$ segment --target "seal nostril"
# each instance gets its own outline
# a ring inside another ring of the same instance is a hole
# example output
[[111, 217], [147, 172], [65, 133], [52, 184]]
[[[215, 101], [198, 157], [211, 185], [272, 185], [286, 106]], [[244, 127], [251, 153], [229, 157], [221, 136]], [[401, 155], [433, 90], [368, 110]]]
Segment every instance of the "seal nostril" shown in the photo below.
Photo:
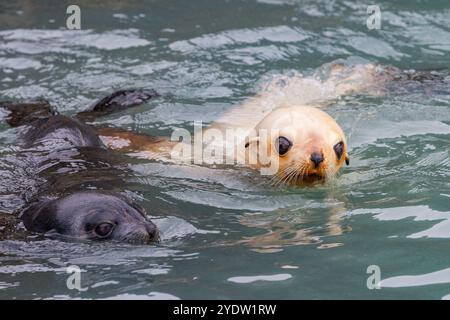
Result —
[[323, 154], [315, 152], [313, 153], [312, 153], [310, 158], [313, 163], [314, 163], [316, 169], [324, 160]]

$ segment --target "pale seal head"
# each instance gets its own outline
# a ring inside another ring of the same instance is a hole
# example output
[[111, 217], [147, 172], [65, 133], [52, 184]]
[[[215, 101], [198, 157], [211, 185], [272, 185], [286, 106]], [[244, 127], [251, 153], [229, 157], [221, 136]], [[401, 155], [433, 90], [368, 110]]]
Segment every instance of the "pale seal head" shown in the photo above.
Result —
[[[306, 182], [328, 179], [335, 176], [344, 163], [349, 164], [349, 159], [346, 140], [343, 131], [333, 118], [319, 108], [304, 106], [281, 107], [270, 113], [256, 126], [254, 131], [256, 136], [246, 138], [247, 159], [253, 153], [258, 153], [257, 158], [261, 159], [261, 151], [257, 146], [265, 142], [268, 157], [271, 163], [277, 163], [277, 168], [273, 178], [275, 184], [284, 183], [296, 185]], [[252, 167], [259, 169], [264, 165], [259, 159]], [[261, 132], [270, 132], [262, 136]], [[269, 163], [265, 160], [264, 164]]]
[[89, 191], [84, 192], [77, 192], [67, 196], [51, 200], [41, 200], [29, 206], [20, 214], [25, 226], [29, 231], [89, 240], [109, 240], [141, 244], [148, 244], [158, 240], [158, 230], [154, 223], [150, 221], [144, 209], [127, 197], [120, 194]]

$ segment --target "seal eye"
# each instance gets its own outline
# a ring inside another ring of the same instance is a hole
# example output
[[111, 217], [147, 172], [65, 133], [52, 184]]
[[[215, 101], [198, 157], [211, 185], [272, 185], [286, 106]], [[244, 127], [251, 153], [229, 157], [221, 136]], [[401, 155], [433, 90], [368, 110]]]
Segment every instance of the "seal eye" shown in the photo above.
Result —
[[343, 154], [344, 150], [344, 143], [341, 141], [337, 143], [333, 148], [336, 154], [338, 160], [340, 160]]
[[114, 228], [114, 225], [110, 223], [101, 223], [97, 225], [94, 230], [97, 236], [101, 238], [104, 238], [110, 235], [112, 232]]
[[289, 151], [292, 146], [292, 142], [288, 139], [285, 137], [281, 136], [277, 138], [276, 144], [276, 148], [278, 152], [279, 155], [284, 155]]

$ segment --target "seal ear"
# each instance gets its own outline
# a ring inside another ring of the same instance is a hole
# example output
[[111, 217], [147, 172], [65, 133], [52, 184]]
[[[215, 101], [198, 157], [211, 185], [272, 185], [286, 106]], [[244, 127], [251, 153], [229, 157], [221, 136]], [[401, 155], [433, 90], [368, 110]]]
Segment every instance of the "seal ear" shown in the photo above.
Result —
[[34, 203], [23, 209], [19, 216], [22, 220], [27, 230], [37, 232], [44, 233], [52, 229], [56, 222], [53, 214], [51, 208], [53, 201], [51, 200], [39, 200]]
[[257, 142], [255, 143], [259, 143], [259, 137], [255, 137], [250, 139], [249, 137], [246, 137], [245, 142], [245, 148], [248, 148], [250, 144]]
[[345, 158], [345, 162], [348, 167], [350, 163], [350, 159], [348, 154], [346, 152]]

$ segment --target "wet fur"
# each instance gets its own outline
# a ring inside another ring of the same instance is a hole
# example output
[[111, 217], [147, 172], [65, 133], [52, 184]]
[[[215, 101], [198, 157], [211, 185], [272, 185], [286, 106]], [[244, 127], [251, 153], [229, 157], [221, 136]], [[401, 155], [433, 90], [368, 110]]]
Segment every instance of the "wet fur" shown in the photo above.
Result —
[[[9, 111], [6, 121], [11, 127], [20, 127], [20, 140], [30, 163], [33, 167], [37, 178], [43, 180], [32, 195], [26, 195], [26, 205], [18, 212], [26, 228], [31, 231], [42, 233], [54, 230], [61, 234], [73, 234], [79, 231], [73, 229], [78, 217], [67, 215], [66, 200], [74, 196], [79, 198], [79, 208], [85, 203], [96, 203], [97, 210], [102, 207], [110, 213], [114, 206], [120, 206], [131, 215], [129, 222], [135, 219], [139, 226], [147, 223], [138, 216], [146, 217], [145, 210], [132, 200], [122, 194], [120, 188], [123, 183], [120, 179], [126, 170], [117, 168], [118, 162], [127, 163], [121, 156], [109, 151], [97, 134], [97, 129], [79, 119], [93, 119], [97, 116], [119, 111], [135, 106], [157, 96], [154, 90], [124, 90], [113, 94], [102, 99], [76, 119], [59, 114], [47, 101], [38, 101], [27, 103], [1, 103], [0, 106]], [[150, 239], [146, 232], [135, 232], [129, 231], [121, 239], [125, 241], [135, 240], [143, 242]], [[80, 212], [83, 216], [88, 212]], [[81, 235], [84, 230], [79, 230]]]

